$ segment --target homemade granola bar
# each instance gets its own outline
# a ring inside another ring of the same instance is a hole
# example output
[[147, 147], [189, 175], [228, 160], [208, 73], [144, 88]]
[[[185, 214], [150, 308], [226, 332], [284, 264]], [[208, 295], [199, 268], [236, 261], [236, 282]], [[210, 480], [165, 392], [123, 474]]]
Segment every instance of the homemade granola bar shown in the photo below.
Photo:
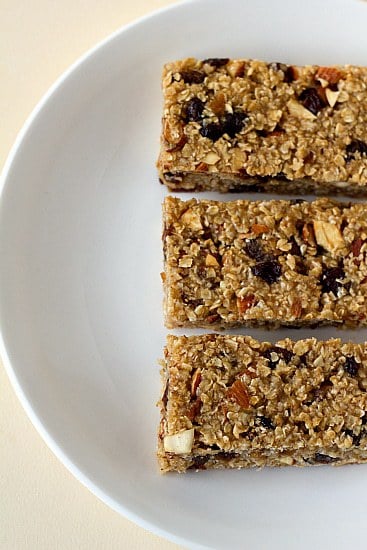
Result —
[[298, 466], [357, 463], [367, 462], [367, 344], [343, 343], [337, 339], [318, 341], [314, 338], [296, 342], [286, 339], [273, 344], [258, 341], [246, 336], [210, 335], [183, 337], [168, 336], [162, 370], [163, 392], [161, 402], [161, 419], [158, 441], [158, 457], [161, 472], [210, 469], [293, 465]]
[[347, 66], [324, 67], [316, 66], [296, 66], [245, 59], [233, 60], [222, 58], [199, 60], [190, 58], [166, 64], [163, 73], [164, 106], [161, 145], [158, 167], [161, 181], [173, 190], [266, 191], [293, 193], [313, 192], [318, 194], [339, 193], [355, 196], [367, 196], [367, 67]]
[[221, 202], [195, 199], [184, 201], [170, 196], [165, 199], [163, 207], [163, 242], [165, 261], [165, 271], [162, 275], [165, 293], [164, 303], [166, 327], [188, 327], [225, 328], [242, 325], [247, 326], [315, 326], [325, 324], [360, 326], [367, 324], [367, 205], [337, 202], [324, 198], [309, 202], [301, 200], [245, 201]]

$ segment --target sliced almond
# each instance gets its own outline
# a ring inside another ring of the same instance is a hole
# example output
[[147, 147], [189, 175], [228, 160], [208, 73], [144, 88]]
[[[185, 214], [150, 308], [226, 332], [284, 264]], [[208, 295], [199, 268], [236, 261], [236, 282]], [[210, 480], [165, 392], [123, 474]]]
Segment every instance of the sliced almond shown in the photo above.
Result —
[[334, 107], [336, 103], [338, 100], [340, 93], [340, 91], [334, 91], [328, 88], [326, 88], [325, 91], [326, 97], [328, 102], [331, 107]]
[[310, 224], [304, 224], [304, 225], [302, 229], [302, 237], [303, 239], [308, 245], [315, 246], [316, 243], [315, 238], [314, 230], [312, 225]]
[[290, 99], [287, 104], [288, 109], [291, 115], [296, 116], [294, 117], [301, 118], [311, 120], [315, 120], [316, 116], [307, 109], [300, 103], [294, 99]]
[[194, 428], [190, 428], [192, 429], [185, 430], [172, 435], [166, 435], [164, 438], [164, 448], [165, 452], [170, 452], [176, 454], [187, 454], [191, 452], [192, 447], [194, 439]]
[[243, 297], [237, 297], [237, 307], [240, 314], [244, 314], [255, 302], [255, 297], [253, 294], [249, 294]]
[[181, 218], [182, 222], [193, 230], [198, 231], [202, 229], [201, 219], [199, 214], [193, 210], [194, 209], [189, 208], [182, 214]]
[[213, 165], [217, 163], [220, 159], [220, 156], [214, 152], [210, 152], [203, 158], [203, 162], [204, 162], [209, 165]]
[[291, 307], [291, 313], [295, 318], [299, 318], [301, 314], [302, 310], [302, 304], [300, 300], [299, 299], [295, 299]]
[[232, 385], [227, 391], [227, 396], [232, 399], [234, 399], [243, 409], [248, 409], [250, 405], [249, 396], [245, 384], [240, 380], [236, 380]]
[[205, 162], [201, 162], [195, 167], [195, 171], [198, 172], [204, 172], [208, 171], [208, 164], [204, 163]]
[[217, 260], [213, 255], [209, 254], [207, 254], [205, 261], [206, 266], [219, 267], [220, 265]]
[[173, 124], [173, 123], [166, 119], [163, 122], [163, 134], [165, 141], [165, 149], [169, 152], [173, 152], [182, 148], [186, 144], [187, 139], [184, 133], [183, 125], [180, 123]]
[[201, 381], [201, 372], [199, 368], [197, 368], [194, 372], [194, 373], [191, 379], [191, 396], [196, 396], [196, 392], [199, 385]]
[[336, 225], [327, 222], [321, 221], [314, 221], [313, 225], [317, 244], [321, 246], [330, 252], [334, 252], [341, 248], [345, 245], [343, 237], [339, 229]]

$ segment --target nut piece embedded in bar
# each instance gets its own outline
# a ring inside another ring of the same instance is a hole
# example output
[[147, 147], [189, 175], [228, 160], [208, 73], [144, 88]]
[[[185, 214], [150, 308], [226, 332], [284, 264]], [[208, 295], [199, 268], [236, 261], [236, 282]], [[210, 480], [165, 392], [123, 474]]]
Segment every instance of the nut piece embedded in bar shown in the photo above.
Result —
[[298, 202], [281, 200], [263, 201], [240, 201], [224, 202], [193, 199], [186, 201], [167, 196], [163, 206], [164, 229], [163, 234], [165, 256], [164, 299], [165, 319], [167, 328], [185, 327], [226, 328], [240, 326], [265, 326], [276, 327], [282, 325], [297, 327], [324, 325], [367, 326], [367, 204], [348, 204], [326, 199]]
[[[158, 461], [162, 472], [175, 471], [276, 466], [338, 465], [367, 462], [367, 344], [343, 343], [338, 338], [320, 342], [315, 338], [296, 341], [285, 339], [274, 344], [258, 341], [250, 337], [208, 334], [188, 337], [168, 336], [162, 366], [162, 386], [169, 385], [160, 402], [161, 418], [158, 440]], [[203, 406], [197, 407], [198, 398], [192, 390], [192, 381], [200, 371], [200, 397]]]
[[219, 58], [218, 62], [189, 58], [167, 63], [163, 70], [163, 91], [164, 99], [161, 148], [157, 164], [160, 180], [172, 190], [209, 190], [250, 192], [259, 191], [299, 194], [311, 192], [318, 194], [341, 194], [353, 196], [367, 196], [367, 72], [367, 67], [353, 66], [297, 66], [247, 59], [235, 59]]

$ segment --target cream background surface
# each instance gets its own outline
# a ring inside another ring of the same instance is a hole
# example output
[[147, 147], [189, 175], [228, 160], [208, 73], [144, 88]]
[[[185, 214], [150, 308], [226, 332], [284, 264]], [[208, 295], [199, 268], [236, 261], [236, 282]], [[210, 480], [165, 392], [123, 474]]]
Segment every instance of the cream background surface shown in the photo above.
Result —
[[[171, 550], [180, 547], [147, 532], [123, 518], [103, 504], [76, 480], [52, 454], [29, 421], [15, 395], [2, 365], [0, 363], [0, 550], [41, 550], [148, 549]], [[58, 76], [84, 52], [121, 26], [153, 10], [174, 3], [169, 0], [0, 0], [0, 163], [1, 169], [18, 132], [32, 109]]]

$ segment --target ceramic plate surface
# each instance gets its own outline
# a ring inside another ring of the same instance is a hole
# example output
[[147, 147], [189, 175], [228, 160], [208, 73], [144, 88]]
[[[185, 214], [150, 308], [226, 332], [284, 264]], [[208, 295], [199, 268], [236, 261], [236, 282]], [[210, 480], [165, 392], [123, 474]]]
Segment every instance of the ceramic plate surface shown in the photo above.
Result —
[[[158, 154], [161, 111], [160, 75], [163, 62], [184, 57], [252, 57], [273, 61], [326, 64], [344, 63], [367, 64], [367, 4], [359, 0], [204, 0], [183, 3], [148, 17], [122, 30], [95, 48], [61, 78], [35, 110], [19, 136], [4, 169], [0, 214], [0, 319], [4, 362], [23, 406], [50, 447], [75, 476], [113, 508], [147, 528], [190, 548], [257, 549], [365, 548], [367, 497], [367, 466], [353, 467], [207, 472], [160, 476], [155, 459], [157, 412], [155, 405], [160, 393], [158, 360], [165, 340], [161, 302], [161, 203], [167, 191], [159, 184], [154, 163]], [[259, 338], [318, 336], [323, 339], [337, 332], [332, 329], [315, 331], [247, 332]], [[342, 337], [362, 341], [366, 332], [343, 332]]]

